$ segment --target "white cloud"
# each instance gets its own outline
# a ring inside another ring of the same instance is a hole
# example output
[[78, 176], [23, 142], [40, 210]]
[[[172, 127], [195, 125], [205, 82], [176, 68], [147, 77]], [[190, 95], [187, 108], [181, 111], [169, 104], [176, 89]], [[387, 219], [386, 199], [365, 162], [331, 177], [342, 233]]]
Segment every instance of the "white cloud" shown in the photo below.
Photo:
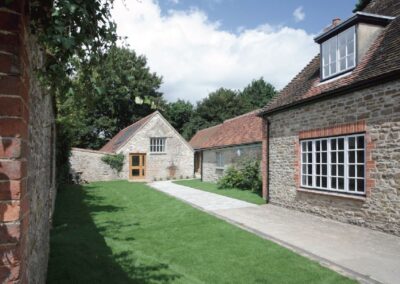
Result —
[[303, 12], [303, 7], [301, 6], [297, 8], [296, 8], [293, 13], [294, 20], [297, 22], [300, 22], [304, 20], [306, 15], [305, 14], [304, 10]]
[[221, 87], [240, 89], [247, 85], [252, 79], [256, 79], [262, 76], [278, 88], [282, 88], [317, 52], [318, 48], [313, 41], [313, 35], [308, 34], [303, 30], [286, 27], [276, 27], [266, 24], [253, 29], [242, 29], [237, 34], [222, 30], [218, 22], [210, 22], [205, 13], [197, 9], [183, 12], [171, 10], [165, 15], [161, 15], [160, 8], [156, 1], [148, 0], [141, 1], [123, 1], [116, 1], [113, 15], [118, 25], [118, 33], [122, 36], [128, 36], [127, 42], [140, 54], [144, 54], [148, 59], [148, 64], [152, 70], [163, 76], [163, 82], [162, 90], [167, 100], [174, 100], [181, 98], [194, 102], [207, 96], [209, 92]]

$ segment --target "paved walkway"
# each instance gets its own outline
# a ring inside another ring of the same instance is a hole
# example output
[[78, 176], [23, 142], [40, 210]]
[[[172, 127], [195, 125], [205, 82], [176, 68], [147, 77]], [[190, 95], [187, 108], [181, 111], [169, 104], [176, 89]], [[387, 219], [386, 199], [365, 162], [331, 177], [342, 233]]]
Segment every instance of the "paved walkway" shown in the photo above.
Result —
[[400, 238], [372, 230], [338, 222], [308, 214], [271, 205], [265, 205], [257, 206], [253, 204], [223, 196], [175, 184], [171, 182], [165, 181], [152, 183], [149, 185], [158, 190], [182, 200], [198, 208], [263, 237], [274, 241], [337, 271], [366, 283], [400, 283]]

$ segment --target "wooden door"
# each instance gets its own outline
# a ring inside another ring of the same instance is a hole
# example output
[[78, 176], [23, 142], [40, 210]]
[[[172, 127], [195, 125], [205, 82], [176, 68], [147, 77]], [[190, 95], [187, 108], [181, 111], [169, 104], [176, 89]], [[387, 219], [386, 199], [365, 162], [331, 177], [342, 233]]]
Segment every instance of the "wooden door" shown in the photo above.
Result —
[[130, 154], [129, 169], [129, 175], [130, 179], [145, 179], [146, 165], [146, 154]]

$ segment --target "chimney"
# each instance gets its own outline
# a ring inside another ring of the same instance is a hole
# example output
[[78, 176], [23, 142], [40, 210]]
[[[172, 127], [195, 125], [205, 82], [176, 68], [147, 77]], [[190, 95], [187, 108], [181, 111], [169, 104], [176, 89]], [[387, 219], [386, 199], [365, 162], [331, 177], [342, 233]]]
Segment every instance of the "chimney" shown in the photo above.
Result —
[[332, 21], [332, 27], [335, 27], [341, 23], [341, 19], [339, 18], [334, 18]]

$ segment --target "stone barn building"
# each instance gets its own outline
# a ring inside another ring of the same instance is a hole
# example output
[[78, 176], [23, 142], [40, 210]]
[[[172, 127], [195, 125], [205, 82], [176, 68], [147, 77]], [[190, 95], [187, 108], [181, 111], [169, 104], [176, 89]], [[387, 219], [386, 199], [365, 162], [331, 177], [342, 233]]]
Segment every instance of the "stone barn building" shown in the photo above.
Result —
[[221, 124], [198, 131], [189, 142], [195, 150], [195, 175], [199, 177], [204, 181], [216, 182], [221, 177], [229, 166], [237, 165], [241, 161], [248, 159], [256, 159], [261, 160], [262, 126], [262, 119], [257, 116], [257, 110], [225, 121]]
[[372, 0], [363, 11], [356, 13], [346, 21], [335, 19], [330, 27], [314, 39], [321, 48], [321, 54], [317, 55], [280, 93], [277, 97], [262, 110], [260, 114], [264, 119], [264, 151], [263, 190], [264, 196], [270, 203], [315, 214], [340, 221], [359, 225], [400, 235], [400, 0]]
[[[163, 179], [176, 179], [189, 178], [193, 176], [194, 151], [187, 141], [182, 137], [158, 111], [154, 112], [122, 130], [98, 151], [75, 148], [72, 151], [72, 156], [70, 160], [73, 173], [78, 173], [83, 181], [93, 181], [119, 179], [126, 179], [132, 181], [151, 181]], [[122, 171], [118, 173], [101, 160], [103, 156], [112, 154], [122, 154], [125, 156]]]

